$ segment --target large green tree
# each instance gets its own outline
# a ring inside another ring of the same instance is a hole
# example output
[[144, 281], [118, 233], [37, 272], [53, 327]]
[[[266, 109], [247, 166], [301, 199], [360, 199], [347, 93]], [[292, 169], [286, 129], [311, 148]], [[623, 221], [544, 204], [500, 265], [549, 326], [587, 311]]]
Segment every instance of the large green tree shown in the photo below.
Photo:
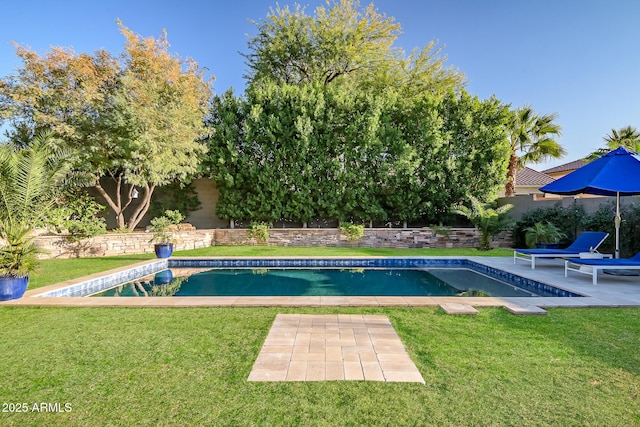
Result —
[[561, 135], [561, 126], [556, 123], [557, 115], [553, 114], [538, 115], [530, 106], [524, 106], [513, 111], [507, 127], [507, 133], [511, 151], [507, 174], [505, 189], [505, 196], [514, 196], [517, 170], [527, 164], [546, 161], [552, 158], [561, 158], [566, 154], [566, 150], [554, 138]]
[[[115, 213], [118, 226], [134, 229], [149, 208], [155, 187], [165, 185], [177, 179], [184, 179], [198, 170], [198, 158], [207, 148], [198, 141], [203, 132], [203, 122], [211, 92], [209, 83], [205, 81], [203, 72], [193, 60], [171, 56], [165, 32], [158, 38], [139, 36], [117, 21], [126, 42], [124, 51], [118, 58], [101, 49], [92, 55], [84, 53], [78, 54], [69, 49], [53, 48], [44, 57], [28, 48], [17, 46], [17, 54], [25, 64], [16, 74], [0, 80], [0, 117], [13, 125], [12, 138], [19, 143], [26, 130], [46, 128], [55, 131], [76, 154], [72, 160], [77, 171], [83, 174], [94, 185]], [[105, 179], [113, 183], [105, 186]]]
[[464, 75], [451, 67], [445, 65], [446, 59], [436, 41], [431, 41], [422, 49], [415, 49], [409, 55], [393, 45], [401, 31], [401, 26], [391, 17], [378, 13], [373, 3], [361, 9], [359, 1], [350, 0], [330, 1], [315, 9], [313, 16], [308, 15], [302, 6], [272, 8], [266, 19], [256, 22], [257, 34], [251, 37], [248, 44], [249, 52], [245, 56], [249, 70], [247, 77], [250, 84], [261, 84], [266, 80], [282, 84], [331, 83], [354, 84], [373, 91], [389, 87], [401, 87], [409, 93], [416, 94], [426, 90], [445, 92], [452, 87], [461, 88], [464, 84]]

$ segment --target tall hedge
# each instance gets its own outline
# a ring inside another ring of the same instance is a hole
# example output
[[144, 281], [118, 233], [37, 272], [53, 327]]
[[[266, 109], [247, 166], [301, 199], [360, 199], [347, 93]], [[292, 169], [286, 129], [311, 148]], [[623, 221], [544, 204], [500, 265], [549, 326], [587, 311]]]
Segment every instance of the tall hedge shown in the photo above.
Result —
[[465, 93], [442, 96], [427, 94], [405, 99], [390, 91], [374, 94], [361, 94], [343, 86], [314, 84], [296, 86], [264, 84], [248, 89], [245, 99], [236, 97], [230, 91], [214, 99], [208, 124], [209, 161], [207, 165], [220, 191], [217, 213], [221, 218], [254, 221], [288, 220], [305, 222], [320, 218], [356, 221], [382, 220], [425, 221], [437, 222], [469, 194], [483, 200], [494, 198], [506, 172], [508, 149], [504, 129], [507, 109], [494, 99], [481, 101]]

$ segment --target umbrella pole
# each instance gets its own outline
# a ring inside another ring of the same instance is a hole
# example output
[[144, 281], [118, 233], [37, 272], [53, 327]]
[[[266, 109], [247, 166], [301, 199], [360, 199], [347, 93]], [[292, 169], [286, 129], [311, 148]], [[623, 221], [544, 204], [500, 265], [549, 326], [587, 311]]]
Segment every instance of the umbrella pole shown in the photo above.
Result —
[[621, 221], [620, 210], [620, 195], [618, 191], [616, 194], [616, 215], [614, 220], [615, 226], [615, 257], [616, 259], [620, 257], [620, 248], [619, 237]]

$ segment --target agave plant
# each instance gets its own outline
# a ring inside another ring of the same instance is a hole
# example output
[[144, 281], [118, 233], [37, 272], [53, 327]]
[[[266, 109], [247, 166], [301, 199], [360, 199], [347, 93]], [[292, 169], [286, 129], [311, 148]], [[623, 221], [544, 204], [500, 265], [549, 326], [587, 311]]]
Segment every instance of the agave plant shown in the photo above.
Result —
[[470, 207], [460, 205], [454, 209], [454, 212], [467, 217], [481, 233], [479, 250], [491, 250], [490, 244], [492, 237], [501, 231], [505, 230], [513, 226], [514, 221], [506, 214], [513, 206], [508, 204], [494, 209], [491, 204], [482, 203], [474, 197], [469, 197]]
[[56, 198], [67, 178], [70, 170], [67, 153], [55, 151], [49, 143], [52, 137], [50, 133], [41, 133], [25, 148], [17, 148], [8, 145], [0, 146], [0, 237], [4, 245], [0, 249], [0, 276], [25, 277], [37, 267], [37, 256], [40, 251], [36, 246], [32, 235], [34, 224], [39, 223], [43, 216], [54, 207]]

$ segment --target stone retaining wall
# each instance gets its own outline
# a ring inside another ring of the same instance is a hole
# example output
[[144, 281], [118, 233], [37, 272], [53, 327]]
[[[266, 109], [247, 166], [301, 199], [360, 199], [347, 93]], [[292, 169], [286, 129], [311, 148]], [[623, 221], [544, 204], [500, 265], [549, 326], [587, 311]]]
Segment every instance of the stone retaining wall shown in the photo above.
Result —
[[[371, 247], [398, 248], [449, 248], [472, 247], [477, 246], [479, 239], [479, 234], [475, 229], [467, 228], [453, 228], [448, 230], [446, 235], [440, 234], [429, 228], [409, 229], [391, 229], [383, 228], [365, 229], [363, 238], [351, 243], [338, 229], [308, 228], [299, 228], [297, 229], [270, 229], [268, 245], [282, 246]], [[256, 244], [255, 240], [248, 238], [244, 229], [216, 229], [215, 234], [215, 244], [220, 245], [247, 245]], [[511, 247], [511, 235], [505, 235], [494, 242], [494, 246]]]
[[[476, 247], [479, 240], [479, 233], [473, 228], [451, 228], [443, 235], [429, 228], [409, 229], [365, 229], [363, 238], [354, 242], [349, 242], [338, 229], [326, 228], [306, 228], [292, 229], [269, 229], [269, 240], [266, 244], [272, 246], [380, 247], [387, 248], [451, 248]], [[38, 244], [48, 252], [43, 258], [96, 257], [130, 254], [153, 253], [153, 245], [150, 234], [143, 232], [116, 234], [112, 233], [101, 235], [77, 244], [70, 243], [60, 236], [41, 236], [37, 238]], [[177, 232], [176, 250], [192, 249], [220, 245], [256, 245], [256, 241], [247, 237], [246, 229], [196, 229]], [[502, 235], [492, 243], [492, 247], [510, 247], [512, 243], [510, 233]]]
[[[40, 236], [36, 238], [37, 244], [47, 252], [41, 258], [61, 258], [84, 257], [114, 256], [118, 255], [152, 253], [154, 252], [154, 245], [151, 241], [151, 234], [144, 232], [121, 233], [109, 233], [97, 236], [78, 243], [71, 243], [60, 236]], [[215, 230], [197, 230], [181, 231], [177, 233], [176, 250], [194, 249], [212, 246], [214, 243], [213, 239]]]

